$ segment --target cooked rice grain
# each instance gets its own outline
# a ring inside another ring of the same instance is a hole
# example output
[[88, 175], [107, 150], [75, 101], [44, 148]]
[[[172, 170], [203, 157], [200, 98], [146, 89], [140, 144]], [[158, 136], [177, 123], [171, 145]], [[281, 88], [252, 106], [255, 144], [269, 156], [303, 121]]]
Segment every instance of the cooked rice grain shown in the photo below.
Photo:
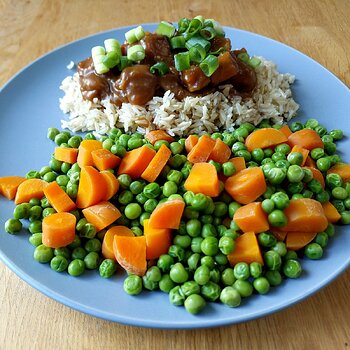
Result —
[[60, 87], [65, 94], [60, 100], [60, 107], [63, 112], [70, 115], [68, 120], [61, 120], [62, 127], [74, 131], [93, 132], [99, 135], [105, 134], [110, 129], [114, 127], [124, 128], [128, 132], [136, 132], [145, 133], [154, 129], [165, 129], [172, 135], [177, 135], [181, 136], [193, 133], [200, 134], [207, 132], [211, 133], [223, 129], [231, 131], [244, 122], [249, 122], [256, 125], [264, 119], [277, 123], [281, 123], [289, 120], [296, 115], [299, 105], [294, 101], [290, 87], [296, 78], [289, 73], [281, 74], [277, 71], [276, 64], [259, 56], [262, 63], [257, 69], [258, 86], [252, 98], [244, 99], [238, 96], [231, 97], [228, 93], [231, 86], [225, 85], [220, 87], [220, 91], [201, 97], [187, 97], [182, 101], [175, 100], [173, 92], [166, 91], [163, 97], [155, 97], [144, 106], [137, 106], [124, 102], [120, 108], [110, 103], [108, 99], [100, 101], [96, 99], [92, 102], [83, 99], [80, 90], [78, 73], [64, 79]]

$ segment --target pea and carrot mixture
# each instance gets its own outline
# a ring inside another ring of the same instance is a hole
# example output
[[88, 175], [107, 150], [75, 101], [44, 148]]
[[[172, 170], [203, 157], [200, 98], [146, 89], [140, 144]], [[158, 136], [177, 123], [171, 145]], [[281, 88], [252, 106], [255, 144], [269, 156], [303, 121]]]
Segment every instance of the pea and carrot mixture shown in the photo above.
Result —
[[255, 293], [266, 294], [272, 288], [281, 284], [285, 278], [298, 278], [302, 273], [302, 258], [321, 259], [329, 239], [336, 233], [333, 224], [350, 224], [350, 165], [342, 163], [336, 151], [336, 142], [344, 137], [341, 130], [328, 131], [313, 118], [304, 123], [295, 122], [288, 126], [271, 125], [265, 120], [257, 126], [247, 123], [241, 125], [235, 131], [175, 138], [160, 130], [155, 130], [144, 136], [137, 133], [130, 135], [115, 128], [97, 141], [91, 133], [83, 137], [53, 128], [48, 129], [48, 136], [57, 146], [47, 166], [28, 172], [25, 177], [9, 176], [0, 178], [0, 194], [15, 202], [13, 217], [5, 222], [5, 231], [11, 234], [21, 232], [23, 222], [30, 232], [29, 241], [35, 248], [33, 257], [37, 262], [49, 264], [54, 271], [65, 272], [72, 276], [82, 275], [85, 270], [98, 270], [102, 278], [110, 278], [122, 267], [128, 274], [124, 282], [124, 291], [131, 295], [138, 295], [144, 290], [159, 290], [168, 294], [171, 305], [184, 306], [189, 313], [199, 313], [208, 302], [220, 302], [230, 307], [240, 306], [241, 300]]

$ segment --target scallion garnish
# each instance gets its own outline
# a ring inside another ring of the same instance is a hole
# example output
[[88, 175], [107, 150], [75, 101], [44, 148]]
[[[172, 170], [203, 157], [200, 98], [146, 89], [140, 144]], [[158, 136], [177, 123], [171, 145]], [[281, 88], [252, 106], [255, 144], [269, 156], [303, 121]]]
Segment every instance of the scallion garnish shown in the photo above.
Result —
[[261, 64], [261, 60], [259, 58], [255, 57], [251, 57], [248, 62], [247, 62], [249, 66], [250, 66], [254, 69], [255, 69]]
[[181, 34], [180, 36], [176, 36], [171, 38], [170, 41], [170, 45], [172, 49], [180, 49], [185, 48], [185, 43], [186, 43], [185, 39]]
[[92, 48], [91, 52], [94, 65], [96, 73], [101, 74], [107, 73], [109, 70], [109, 68], [108, 67], [104, 65], [103, 61], [106, 53], [104, 47], [100, 46], [96, 46]]
[[169, 68], [167, 64], [163, 62], [157, 62], [157, 63], [150, 67], [150, 72], [153, 74], [160, 74], [158, 75], [162, 76], [168, 73], [169, 72]]
[[120, 59], [119, 66], [119, 70], [121, 71], [125, 68], [131, 65], [133, 63], [126, 57], [128, 56], [121, 56]]
[[145, 33], [142, 27], [143, 26], [139, 26], [135, 28], [130, 30], [127, 32], [125, 34], [126, 41], [130, 44], [132, 44], [142, 39], [145, 35]]
[[216, 51], [214, 51], [208, 52], [208, 55], [218, 55], [222, 52], [226, 51], [227, 50], [223, 47], [218, 48]]
[[187, 40], [185, 45], [188, 50], [193, 46], [198, 45], [202, 46], [205, 50], [206, 52], [210, 49], [211, 43], [207, 40], [200, 36], [193, 36], [193, 37], [188, 40]]
[[120, 56], [121, 54], [121, 46], [118, 40], [114, 39], [107, 39], [104, 41], [104, 45], [107, 53], [110, 52], [117, 52]]
[[129, 47], [127, 51], [127, 58], [131, 61], [140, 61], [145, 58], [145, 50], [143, 46], [141, 45], [136, 45]]
[[188, 40], [198, 33], [202, 28], [203, 25], [200, 19], [196, 18], [195, 18], [191, 20], [186, 30], [183, 34], [186, 40]]
[[199, 65], [203, 72], [207, 77], [209, 77], [216, 71], [219, 66], [219, 62], [217, 57], [213, 55], [208, 55]]
[[116, 66], [117, 66], [120, 61], [120, 56], [117, 51], [112, 51], [110, 52], [109, 52], [105, 55], [103, 60], [102, 63], [107, 67], [110, 69], [115, 67]]
[[195, 16], [197, 17], [194, 17], [195, 20], [199, 20], [200, 21], [202, 26], [203, 26], [205, 20], [203, 16], [199, 15]]
[[204, 27], [204, 28], [200, 30], [200, 35], [207, 40], [212, 40], [215, 36], [216, 38], [216, 33], [215, 28], [207, 26], [209, 27]]
[[245, 63], [248, 63], [249, 59], [250, 59], [248, 53], [244, 52], [242, 52], [237, 55], [238, 59], [239, 59]]
[[184, 33], [187, 29], [190, 23], [190, 20], [187, 18], [181, 18], [178, 22], [178, 32], [180, 33]]
[[200, 45], [198, 44], [196, 44], [189, 49], [190, 59], [191, 62], [198, 63], [202, 62], [203, 60], [206, 56], [206, 52], [204, 48]]
[[170, 38], [174, 36], [176, 29], [171, 23], [165, 21], [161, 21], [157, 28], [155, 32], [160, 35], [162, 35], [166, 36]]
[[175, 55], [174, 56], [175, 67], [177, 71], [182, 71], [190, 68], [190, 56], [188, 51], [186, 52], [182, 52]]

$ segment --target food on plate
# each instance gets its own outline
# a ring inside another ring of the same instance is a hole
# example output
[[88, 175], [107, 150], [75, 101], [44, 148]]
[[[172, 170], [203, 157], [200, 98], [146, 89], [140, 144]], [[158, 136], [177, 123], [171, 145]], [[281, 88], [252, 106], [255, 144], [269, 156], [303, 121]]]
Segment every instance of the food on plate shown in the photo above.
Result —
[[[5, 231], [14, 235], [27, 226], [30, 233], [29, 241], [34, 247], [33, 258], [40, 263], [49, 263], [53, 271], [80, 277], [87, 270], [96, 270], [104, 278], [110, 278], [123, 268], [128, 274], [124, 282], [124, 291], [131, 296], [157, 290], [167, 293], [171, 304], [184, 307], [191, 314], [199, 313], [208, 302], [220, 302], [229, 307], [237, 307], [254, 293], [265, 294], [288, 278], [298, 278], [302, 273], [303, 258], [320, 259], [335, 231], [334, 224], [350, 224], [350, 198], [349, 165], [342, 163], [334, 143], [343, 137], [341, 130], [328, 131], [313, 118], [304, 123], [294, 122], [287, 126], [262, 121], [257, 126], [245, 122], [234, 131], [226, 131], [203, 135], [193, 134], [185, 138], [170, 135], [163, 131], [154, 130], [145, 135], [138, 133], [129, 134], [115, 127], [97, 140], [91, 132], [83, 137], [53, 128], [48, 129], [48, 137], [58, 145], [48, 164], [39, 170], [30, 170], [25, 177], [0, 177], [1, 194], [15, 201], [13, 216], [5, 222]], [[9, 186], [12, 194], [7, 196]]]
[[106, 133], [113, 127], [123, 128], [125, 131], [147, 133], [153, 130], [166, 130], [168, 134], [181, 136], [227, 130], [231, 131], [239, 124], [249, 122], [256, 125], [262, 120], [266, 119], [281, 123], [295, 116], [299, 106], [293, 99], [290, 87], [295, 78], [290, 74], [280, 74], [275, 64], [261, 57], [251, 56], [244, 47], [235, 48], [235, 38], [228, 38], [220, 24], [213, 20], [198, 16], [192, 19], [182, 18], [176, 26], [168, 22], [162, 21], [154, 32], [145, 31], [141, 25], [125, 33], [125, 39], [119, 41], [113, 38], [106, 38], [101, 46], [94, 46], [91, 51], [91, 56], [77, 63], [77, 72], [63, 80], [61, 87], [65, 95], [60, 99], [60, 106], [63, 112], [69, 114], [69, 120], [62, 120], [62, 127], [75, 131], [94, 131], [101, 135]]

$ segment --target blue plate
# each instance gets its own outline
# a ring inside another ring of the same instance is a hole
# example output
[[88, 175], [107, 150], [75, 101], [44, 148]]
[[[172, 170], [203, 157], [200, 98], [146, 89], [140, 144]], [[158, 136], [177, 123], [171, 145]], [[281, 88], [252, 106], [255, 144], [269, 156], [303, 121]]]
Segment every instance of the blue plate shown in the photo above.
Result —
[[[257, 295], [243, 301], [241, 307], [232, 309], [219, 304], [210, 303], [202, 314], [195, 316], [188, 314], [183, 308], [170, 305], [166, 294], [159, 292], [144, 292], [138, 297], [129, 296], [123, 290], [123, 276], [119, 275], [108, 280], [100, 278], [96, 271], [88, 272], [79, 278], [72, 277], [65, 273], [59, 274], [51, 270], [49, 266], [39, 264], [32, 259], [33, 248], [28, 242], [28, 235], [24, 232], [14, 237], [4, 232], [4, 223], [12, 214], [14, 203], [1, 197], [0, 202], [0, 256], [3, 262], [25, 281], [48, 296], [68, 306], [85, 313], [105, 319], [130, 325], [159, 328], [199, 328], [220, 326], [247, 321], [278, 311], [304, 299], [330, 282], [348, 267], [350, 262], [350, 229], [346, 227], [339, 227], [335, 236], [327, 247], [324, 258], [318, 262], [307, 260], [302, 262], [304, 270], [302, 277], [296, 280], [288, 280], [265, 296]], [[46, 139], [47, 127], [60, 127], [60, 121], [64, 116], [60, 110], [58, 101], [62, 94], [59, 88], [61, 81], [73, 72], [67, 70], [66, 66], [71, 60], [77, 62], [89, 56], [91, 47], [102, 44], [105, 38], [114, 37], [122, 41], [125, 32], [128, 28], [121, 28], [85, 38], [62, 47], [40, 58], [21, 71], [4, 86], [0, 93], [0, 104], [1, 108], [0, 127], [1, 132], [0, 145], [1, 153], [0, 176], [13, 175], [22, 175], [32, 169], [39, 169], [48, 163], [55, 144]], [[262, 36], [236, 29], [226, 28], [226, 33], [231, 39], [234, 47], [245, 47], [250, 54], [260, 55], [277, 63], [280, 72], [289, 72], [296, 75], [297, 80], [293, 88], [296, 101], [301, 104], [300, 119], [316, 118], [328, 128], [342, 128], [346, 134], [350, 136], [350, 125], [348, 120], [350, 107], [350, 95], [348, 87], [318, 63], [301, 53], [285, 45]], [[345, 162], [350, 162], [350, 142], [347, 138], [339, 143], [339, 149]], [[145, 25], [144, 28], [151, 31], [155, 30], [155, 25]]]

